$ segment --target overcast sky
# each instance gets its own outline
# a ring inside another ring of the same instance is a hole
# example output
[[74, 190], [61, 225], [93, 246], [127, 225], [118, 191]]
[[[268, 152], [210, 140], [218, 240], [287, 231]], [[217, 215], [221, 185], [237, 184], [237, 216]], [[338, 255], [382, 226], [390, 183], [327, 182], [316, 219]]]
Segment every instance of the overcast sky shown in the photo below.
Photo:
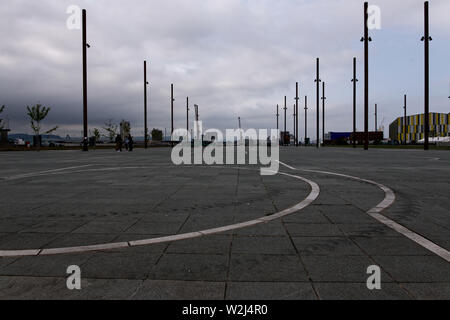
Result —
[[[82, 129], [82, 115], [81, 30], [69, 30], [66, 25], [68, 7], [73, 4], [88, 10], [88, 42], [92, 45], [88, 52], [88, 101], [90, 129], [101, 126], [109, 119], [131, 121], [134, 136], [143, 135], [143, 60], [149, 61], [149, 128], [170, 128], [170, 83], [175, 84], [175, 127], [185, 127], [185, 100], [189, 95], [191, 104], [198, 104], [205, 128], [237, 128], [237, 118], [241, 116], [244, 128], [276, 128], [276, 105], [284, 105], [284, 95], [288, 97], [288, 130], [292, 129], [292, 118], [296, 81], [300, 82], [300, 136], [304, 137], [304, 96], [308, 94], [309, 114], [309, 135], [315, 138], [315, 57], [321, 58], [321, 79], [326, 82], [326, 131], [350, 131], [352, 124], [352, 58], [358, 57], [358, 130], [363, 128], [363, 46], [360, 39], [363, 34], [363, 0], [107, 0], [71, 1], [53, 0], [1, 0], [0, 7], [0, 105], [5, 104], [12, 131], [31, 133], [25, 111], [26, 106], [39, 103], [52, 108], [44, 127], [60, 126], [57, 134], [79, 136]], [[419, 40], [423, 34], [423, 0], [379, 0], [371, 3], [381, 8], [381, 30], [371, 30], [370, 59], [370, 129], [374, 128], [374, 103], [379, 105], [379, 123], [386, 126], [403, 112], [403, 94], [407, 93], [409, 114], [423, 112], [423, 43]], [[450, 112], [450, 2], [446, 0], [431, 0], [430, 4], [431, 60], [431, 112]]]

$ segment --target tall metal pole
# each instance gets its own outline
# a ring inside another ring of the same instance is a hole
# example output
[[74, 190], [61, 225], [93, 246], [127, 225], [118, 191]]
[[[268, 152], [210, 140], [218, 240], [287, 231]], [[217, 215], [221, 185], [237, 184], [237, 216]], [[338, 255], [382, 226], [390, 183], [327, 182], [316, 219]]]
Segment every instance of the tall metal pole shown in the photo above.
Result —
[[279, 106], [277, 103], [277, 112], [276, 116], [277, 120], [277, 130], [279, 130]]
[[407, 116], [407, 96], [405, 93], [404, 98], [404, 116], [403, 127], [403, 131], [402, 129], [404, 136], [404, 143], [406, 146], [407, 142], [407, 138], [406, 136], [407, 132], [406, 128]]
[[356, 57], [354, 57], [353, 60], [353, 80], [352, 78], [353, 86], [353, 147], [356, 148], [356, 85], [358, 81], [358, 80], [356, 77]]
[[88, 44], [87, 43], [86, 10], [84, 8], [82, 11], [82, 44], [83, 66], [83, 151], [88, 151], [88, 127], [87, 106], [87, 48]]
[[369, 125], [368, 121], [369, 105], [369, 42], [372, 39], [369, 37], [368, 24], [368, 2], [364, 2], [364, 36], [362, 40], [364, 43], [364, 82], [365, 80], [364, 89], [364, 150], [368, 150], [369, 146]]
[[171, 84], [171, 134], [170, 132], [171, 140], [171, 146], [173, 147], [172, 137], [174, 130], [174, 113], [173, 115], [174, 107], [174, 86], [175, 85]]
[[425, 0], [424, 7], [424, 31], [425, 33], [422, 39], [424, 42], [424, 65], [425, 69], [424, 76], [424, 94], [425, 92], [424, 99], [424, 116], [425, 120], [424, 125], [424, 150], [429, 150], [429, 43], [432, 39], [429, 34], [429, 2]]
[[[195, 121], [196, 127], [195, 125], [194, 131], [196, 131], [195, 139], [197, 139], [198, 141], [199, 137], [198, 136], [200, 132], [199, 132], [200, 130], [198, 120], [199, 122], [199, 106], [195, 104], [194, 106], [195, 116]], [[203, 138], [201, 137], [200, 137], [201, 139]]]
[[285, 95], [284, 100], [284, 128], [283, 141], [283, 145], [285, 145], [286, 139], [286, 123], [287, 117], [286, 119], [287, 115], [286, 116], [287, 108], [287, 98]]
[[305, 96], [305, 146], [307, 146], [307, 109], [308, 111], [307, 102], [307, 96]]
[[144, 61], [144, 135], [145, 149], [149, 148], [148, 147], [148, 134], [147, 115], [147, 87], [148, 83], [147, 78], [147, 63], [148, 62]]
[[316, 81], [315, 79], [316, 85], [316, 147], [319, 148], [320, 132], [320, 86], [319, 86], [321, 81], [319, 77], [319, 66], [320, 62], [318, 57], [316, 63]]
[[298, 113], [299, 95], [299, 85], [297, 81], [296, 84], [296, 95], [295, 102], [296, 100], [295, 107], [295, 112], [296, 116], [295, 123], [295, 145], [298, 146], [299, 144], [299, 139], [298, 141], [299, 136], [298, 127]]
[[189, 131], [189, 109], [190, 111], [189, 106], [189, 97], [187, 97], [186, 100], [186, 129], [188, 133]]
[[375, 132], [378, 132], [377, 119], [377, 104], [375, 104]]
[[296, 130], [297, 128], [296, 137], [296, 144], [298, 148], [299, 145], [299, 128], [298, 119], [299, 117], [298, 104], [296, 106]]
[[325, 82], [322, 82], [322, 142], [324, 146], [325, 144], [325, 99], [326, 101], [325, 92]]
[[293, 133], [294, 143], [294, 147], [296, 144], [296, 106], [297, 105], [293, 104]]

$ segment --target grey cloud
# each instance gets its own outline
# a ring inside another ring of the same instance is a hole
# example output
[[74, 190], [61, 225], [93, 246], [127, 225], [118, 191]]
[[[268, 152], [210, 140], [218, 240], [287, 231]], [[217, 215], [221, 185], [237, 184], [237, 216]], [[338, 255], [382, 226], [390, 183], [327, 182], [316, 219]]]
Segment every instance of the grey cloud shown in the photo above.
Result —
[[[111, 117], [117, 121], [123, 118], [131, 120], [135, 135], [142, 134], [143, 79], [143, 59], [149, 60], [149, 122], [151, 127], [165, 128], [170, 124], [170, 84], [175, 83], [176, 126], [185, 126], [185, 99], [188, 95], [192, 104], [199, 103], [201, 117], [207, 127], [232, 128], [237, 126], [237, 117], [242, 116], [244, 125], [264, 128], [275, 127], [276, 104], [282, 105], [284, 96], [288, 96], [288, 107], [292, 109], [295, 81], [300, 82], [301, 108], [303, 112], [303, 96], [308, 94], [310, 107], [310, 135], [314, 129], [313, 121], [315, 106], [315, 57], [321, 57], [321, 77], [327, 84], [327, 130], [350, 130], [351, 78], [351, 60], [353, 56], [361, 57], [362, 47], [359, 42], [362, 30], [362, 0], [279, 1], [271, 0], [245, 1], [237, 0], [105, 1], [51, 1], [4, 0], [0, 4], [0, 36], [3, 40], [0, 50], [0, 103], [8, 106], [8, 113], [13, 131], [29, 131], [24, 106], [40, 102], [53, 108], [48, 120], [48, 125], [57, 124], [61, 127], [59, 134], [78, 134], [81, 130], [81, 34], [79, 30], [71, 31], [66, 28], [66, 8], [73, 3], [88, 10], [89, 66], [89, 123], [91, 127], [99, 127]], [[381, 6], [384, 28], [396, 28], [409, 35], [419, 37], [421, 31], [422, 1], [409, 1], [405, 9], [402, 1], [379, 0], [377, 4]], [[390, 120], [398, 114], [387, 106], [396, 105], [397, 96], [404, 93], [377, 83], [372, 98], [379, 100], [383, 116]], [[450, 8], [448, 1], [436, 0], [431, 3], [435, 35], [447, 37], [450, 24], [443, 16]], [[447, 86], [437, 92], [433, 98], [441, 112], [448, 108], [448, 104], [441, 106]], [[379, 61], [374, 54], [373, 68], [387, 69], [386, 61]], [[400, 69], [399, 81], [408, 77], [408, 70]], [[392, 41], [403, 41], [393, 36]], [[421, 92], [414, 92], [419, 98]], [[288, 129], [292, 121], [288, 119]]]

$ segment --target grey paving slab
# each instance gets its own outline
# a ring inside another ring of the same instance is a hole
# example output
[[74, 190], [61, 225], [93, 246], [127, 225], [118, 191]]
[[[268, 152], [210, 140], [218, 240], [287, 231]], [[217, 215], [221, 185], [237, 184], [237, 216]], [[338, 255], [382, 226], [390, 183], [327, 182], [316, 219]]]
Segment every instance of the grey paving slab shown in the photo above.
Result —
[[403, 236], [392, 229], [386, 226], [379, 223], [363, 224], [356, 224], [351, 223], [351, 224], [335, 224], [344, 234], [348, 236], [359, 237], [371, 237], [375, 238], [382, 237], [387, 237], [402, 238]]
[[73, 220], [46, 220], [48, 221], [43, 221], [36, 224], [28, 227], [22, 230], [21, 232], [32, 233], [69, 233], [82, 226], [87, 223], [87, 221]]
[[82, 267], [82, 273], [84, 277], [96, 279], [140, 279], [144, 280], [151, 269], [161, 255], [152, 253], [147, 254], [124, 251], [122, 252], [111, 252], [97, 253], [90, 258]]
[[273, 236], [269, 237], [257, 236], [244, 236], [236, 236], [233, 238], [232, 249], [232, 253], [245, 253], [278, 254], [295, 254], [296, 252], [292, 244], [290, 239], [287, 237], [279, 237]]
[[64, 292], [64, 299], [69, 300], [119, 300], [132, 299], [134, 294], [138, 289], [142, 282], [141, 280], [125, 279], [96, 279], [82, 278], [81, 283], [81, 290], [71, 290], [68, 292]]
[[441, 258], [436, 256], [374, 256], [374, 258], [386, 271], [390, 273], [395, 280], [399, 282], [450, 282], [450, 264]]
[[0, 277], [0, 300], [9, 300], [13, 299], [26, 300], [109, 300], [127, 299], [130, 298], [143, 281], [137, 280], [127, 280], [115, 279], [111, 280], [93, 279], [81, 278], [81, 290], [71, 290], [67, 289], [66, 278], [32, 277]]
[[379, 237], [375, 238], [361, 237], [351, 237], [364, 251], [370, 255], [391, 256], [403, 256], [426, 255], [434, 255], [432, 252], [424, 248], [411, 240], [407, 238], [401, 238]]
[[235, 234], [239, 235], [270, 236], [287, 236], [287, 233], [285, 228], [281, 221], [271, 221], [273, 222], [259, 224], [251, 227], [235, 230]]
[[62, 278], [27, 277], [0, 277], [0, 300], [36, 300], [40, 299], [44, 300], [49, 299], [62, 299], [62, 292], [68, 291], [66, 284], [66, 280]]
[[128, 219], [124, 221], [91, 221], [72, 231], [74, 233], [82, 233], [84, 234], [89, 233], [98, 234], [113, 233], [117, 234], [122, 232], [126, 230], [132, 226], [138, 221], [137, 219], [129, 220]]
[[126, 228], [124, 230], [126, 234], [143, 234], [166, 235], [172, 235], [178, 233], [178, 232], [183, 224], [183, 222], [173, 222], [175, 221], [167, 222], [156, 221], [150, 222], [146, 222], [138, 221], [132, 225], [130, 225]]
[[316, 289], [320, 298], [324, 300], [409, 300], [413, 298], [403, 289], [398, 284], [390, 283], [382, 283], [381, 290], [368, 290], [366, 283], [313, 283]]
[[36, 224], [40, 222], [39, 220], [28, 220], [8, 219], [1, 219], [0, 222], [0, 232], [12, 233], [21, 231]]
[[450, 300], [450, 282], [443, 282], [441, 283], [403, 283], [400, 285], [407, 290], [416, 298], [422, 300]]
[[325, 217], [335, 224], [377, 224], [378, 222], [367, 214], [365, 211], [352, 205], [325, 205], [323, 206], [319, 206], [319, 210], [323, 213]]
[[[366, 283], [369, 276], [367, 273], [367, 268], [375, 263], [365, 256], [310, 256], [304, 255], [302, 259], [310, 276], [314, 282], [351, 282]], [[387, 273], [382, 270], [381, 279], [382, 282], [392, 282], [392, 278]]]
[[182, 241], [172, 242], [169, 246], [167, 250], [168, 253], [181, 253], [204, 254], [226, 254], [229, 250], [231, 246], [232, 240], [232, 235], [224, 235], [214, 235], [191, 239], [186, 240]]
[[313, 300], [317, 299], [314, 291], [310, 283], [306, 282], [228, 282], [227, 284], [226, 299], [231, 300]]
[[225, 282], [188, 281], [158, 280], [146, 280], [139, 288], [132, 298], [135, 300], [220, 300], [224, 298]]
[[360, 256], [366, 254], [356, 245], [349, 238], [340, 236], [342, 237], [292, 237], [292, 240], [296, 248], [302, 256], [305, 255], [333, 256], [340, 256], [355, 255]]
[[232, 254], [230, 265], [229, 279], [232, 281], [296, 281], [304, 282], [309, 280], [297, 255], [275, 255], [253, 254]]
[[23, 257], [8, 265], [0, 268], [0, 276], [20, 276], [43, 277], [63, 277], [67, 276], [67, 268], [72, 265], [76, 265], [82, 267], [91, 256], [91, 254], [76, 254], [72, 255], [39, 256], [35, 257]]
[[344, 236], [343, 232], [335, 225], [331, 224], [311, 224], [289, 223], [285, 223], [286, 228], [291, 236], [301, 236], [305, 237], [309, 236], [313, 237], [318, 236], [328, 237], [339, 236]]
[[0, 271], [1, 269], [1, 268], [10, 264], [19, 259], [20, 258], [14, 257], [9, 257], [7, 258], [0, 258]]
[[152, 280], [193, 280], [216, 281], [227, 281], [228, 259], [228, 254], [219, 255], [213, 254], [165, 254], [150, 271], [148, 278]]
[[3, 239], [0, 244], [0, 250], [17, 250], [38, 249], [42, 248], [47, 244], [63, 235], [62, 234], [50, 233], [16, 233], [8, 236]]
[[321, 224], [328, 224], [331, 222], [322, 213], [319, 209], [321, 207], [313, 204], [297, 213], [290, 215], [282, 219], [284, 222], [289, 223]]
[[[146, 223], [149, 222], [162, 222], [166, 223], [169, 222], [182, 223], [186, 221], [190, 214], [181, 212], [182, 213], [168, 213], [164, 212], [160, 213], [152, 211], [144, 214], [141, 219], [140, 222]], [[196, 208], [193, 208], [194, 212], [195, 212]]]

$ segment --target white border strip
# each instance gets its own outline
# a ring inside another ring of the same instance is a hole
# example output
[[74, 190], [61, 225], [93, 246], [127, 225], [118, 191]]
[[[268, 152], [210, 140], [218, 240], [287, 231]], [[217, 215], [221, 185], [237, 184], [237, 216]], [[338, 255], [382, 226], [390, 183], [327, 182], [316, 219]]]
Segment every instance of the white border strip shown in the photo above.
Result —
[[366, 212], [369, 215], [383, 224], [401, 234], [447, 261], [450, 262], [450, 252], [429, 240], [398, 223], [380, 214], [384, 210], [391, 206], [395, 200], [395, 193], [389, 188], [383, 185], [373, 181], [356, 177], [343, 174], [321, 171], [316, 170], [298, 169], [292, 167], [279, 161], [279, 163], [292, 170], [320, 173], [348, 178], [360, 181], [375, 185], [384, 191], [385, 195], [384, 200], [375, 207]]
[[245, 222], [235, 224], [201, 231], [149, 239], [134, 241], [85, 246], [64, 248], [42, 249], [18, 250], [8, 250], [0, 251], [0, 257], [42, 256], [51, 255], [100, 251], [157, 244], [177, 241], [205, 236], [248, 227], [272, 221], [294, 213], [303, 209], [308, 206], [317, 199], [320, 193], [320, 188], [318, 184], [303, 177], [280, 172], [278, 173], [301, 180], [309, 184], [311, 188], [310, 194], [301, 202], [292, 207], [279, 212], [272, 215]]

